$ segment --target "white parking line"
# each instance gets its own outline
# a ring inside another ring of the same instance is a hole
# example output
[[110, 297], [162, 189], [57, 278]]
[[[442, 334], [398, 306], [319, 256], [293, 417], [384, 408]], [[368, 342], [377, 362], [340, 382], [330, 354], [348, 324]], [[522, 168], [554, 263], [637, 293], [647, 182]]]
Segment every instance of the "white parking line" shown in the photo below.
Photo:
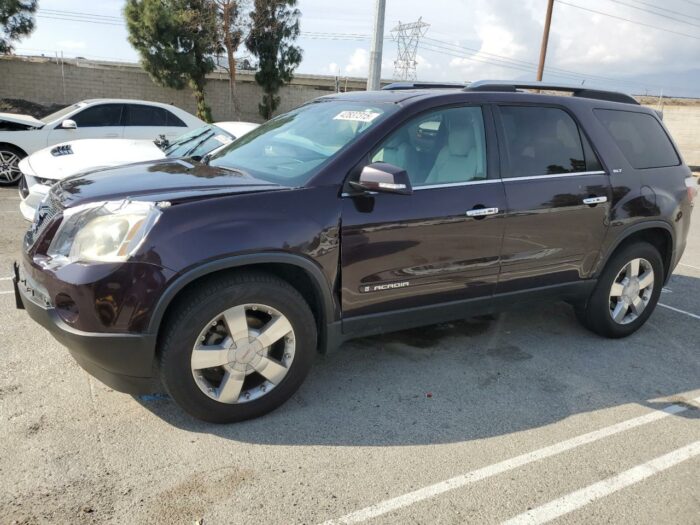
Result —
[[15, 291], [2, 291], [1, 293], [0, 291], [0, 295], [11, 294], [15, 293], [13, 292]]
[[657, 304], [662, 307], [663, 307], [678, 313], [684, 314], [693, 318], [700, 320], [700, 315], [697, 315], [665, 304], [659, 303]]
[[700, 267], [687, 264], [683, 263], [678, 263], [679, 266], [682, 266], [694, 269], [700, 271]]
[[[599, 440], [664, 418], [674, 414], [682, 413], [689, 409], [690, 404], [684, 405], [672, 405], [662, 410], [653, 412], [606, 427], [524, 454], [496, 463], [408, 493], [403, 495], [380, 502], [338, 518], [326, 521], [323, 525], [333, 525], [359, 523], [416, 503], [435, 497], [444, 493], [476, 482], [576, 448]], [[700, 403], [700, 397], [694, 399], [689, 403]]]
[[650, 477], [660, 472], [692, 458], [700, 454], [700, 440], [696, 442], [634, 467], [615, 476], [596, 483], [523, 513], [507, 521], [502, 525], [537, 525], [546, 523], [580, 508], [590, 503]]

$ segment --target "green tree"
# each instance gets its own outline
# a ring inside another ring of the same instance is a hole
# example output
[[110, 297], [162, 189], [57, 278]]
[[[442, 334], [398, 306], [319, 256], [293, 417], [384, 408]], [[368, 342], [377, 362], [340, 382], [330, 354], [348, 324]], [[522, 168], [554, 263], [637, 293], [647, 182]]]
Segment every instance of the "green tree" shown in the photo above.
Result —
[[235, 54], [243, 40], [247, 19], [243, 14], [249, 10], [250, 0], [215, 0], [218, 9], [220, 37], [221, 46], [226, 52], [228, 64], [230, 96], [235, 118], [240, 119], [240, 108], [236, 88], [236, 74], [237, 64]]
[[156, 83], [176, 89], [182, 89], [188, 84], [192, 90], [196, 101], [198, 117], [208, 122], [212, 121], [210, 106], [206, 104], [205, 93], [206, 75], [214, 70], [215, 65], [213, 55], [219, 50], [216, 5], [212, 0], [127, 0], [125, 11], [130, 43], [138, 52], [141, 58], [142, 65]]
[[30, 34], [33, 30], [35, 24], [34, 15], [37, 9], [38, 4], [38, 0], [0, 0], [0, 53], [10, 53], [13, 49], [12, 42]]
[[255, 0], [254, 9], [251, 13], [251, 28], [245, 43], [251, 54], [258, 59], [258, 70], [255, 75], [256, 82], [261, 86], [264, 92], [262, 103], [259, 104], [259, 113], [266, 119], [271, 118], [274, 112], [279, 106], [280, 98], [277, 94], [282, 86], [292, 80], [294, 71], [301, 62], [302, 58], [302, 51], [300, 47], [293, 45], [300, 33], [299, 22], [300, 12], [296, 7], [296, 0]]

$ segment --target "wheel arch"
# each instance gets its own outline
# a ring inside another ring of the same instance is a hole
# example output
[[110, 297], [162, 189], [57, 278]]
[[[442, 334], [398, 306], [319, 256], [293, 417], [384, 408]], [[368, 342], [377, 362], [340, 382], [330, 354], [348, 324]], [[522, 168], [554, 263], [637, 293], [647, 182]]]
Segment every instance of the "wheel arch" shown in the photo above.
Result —
[[302, 256], [283, 253], [263, 253], [251, 255], [241, 255], [212, 261], [196, 267], [180, 275], [163, 293], [155, 307], [149, 323], [149, 333], [158, 334], [168, 312], [179, 297], [198, 282], [224, 272], [248, 270], [262, 271], [276, 276], [284, 280], [299, 291], [309, 304], [316, 320], [318, 332], [318, 350], [324, 352], [329, 335], [328, 328], [336, 319], [336, 310], [329, 285], [320, 268], [313, 262]]
[[602, 260], [599, 272], [603, 270], [612, 256], [620, 249], [633, 242], [642, 241], [650, 243], [658, 249], [663, 261], [664, 267], [664, 284], [671, 275], [672, 270], [671, 266], [673, 258], [673, 252], [675, 244], [675, 236], [672, 226], [666, 222], [662, 221], [648, 221], [633, 226], [623, 231], [616, 241], [607, 252]]
[[0, 141], [0, 148], [5, 147], [9, 147], [18, 151], [25, 157], [28, 156], [28, 155], [24, 149], [12, 143], [4, 141]]

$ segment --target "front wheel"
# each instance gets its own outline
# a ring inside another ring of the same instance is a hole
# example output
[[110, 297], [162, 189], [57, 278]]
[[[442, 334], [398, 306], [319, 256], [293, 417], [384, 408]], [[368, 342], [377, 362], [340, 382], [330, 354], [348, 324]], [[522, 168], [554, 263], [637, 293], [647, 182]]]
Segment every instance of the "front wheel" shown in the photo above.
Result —
[[577, 310], [578, 317], [585, 326], [594, 332], [605, 337], [618, 338], [627, 336], [633, 333], [643, 325], [652, 313], [658, 301], [664, 278], [663, 262], [657, 249], [648, 243], [638, 242], [624, 247], [611, 257], [603, 271], [595, 288], [586, 305]]
[[301, 295], [286, 282], [266, 274], [243, 274], [211, 281], [182, 297], [163, 329], [165, 334], [160, 350], [161, 379], [171, 397], [186, 411], [197, 418], [213, 423], [229, 423], [260, 416], [280, 406], [296, 391], [309, 371], [316, 348], [316, 324], [308, 305]]
[[25, 155], [18, 149], [8, 145], [2, 145], [0, 148], [0, 186], [11, 186], [16, 184], [22, 176], [22, 174], [18, 166], [19, 163]]

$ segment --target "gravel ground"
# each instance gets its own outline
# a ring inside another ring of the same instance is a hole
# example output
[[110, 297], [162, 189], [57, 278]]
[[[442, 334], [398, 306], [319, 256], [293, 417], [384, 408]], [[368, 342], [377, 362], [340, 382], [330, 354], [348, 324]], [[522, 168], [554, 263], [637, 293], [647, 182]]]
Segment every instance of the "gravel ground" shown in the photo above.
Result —
[[[493, 321], [471, 320], [348, 342], [338, 351], [318, 358], [308, 380], [289, 403], [266, 417], [237, 425], [215, 426], [189, 419], [166, 397], [135, 398], [112, 391], [80, 370], [64, 349], [14, 305], [10, 280], [0, 280], [1, 337], [4, 343], [0, 371], [0, 523], [222, 523], [317, 523], [339, 518], [380, 523], [496, 523], [529, 512], [530, 522], [700, 523], [700, 456], [686, 448], [700, 441], [700, 317], [700, 286], [700, 215], [696, 212], [686, 255], [662, 295], [661, 303], [686, 313], [660, 306], [643, 329], [626, 340], [604, 340], [579, 327], [569, 306], [557, 303], [505, 313]], [[0, 267], [8, 272], [27, 224], [19, 216], [16, 189], [0, 189]], [[661, 468], [655, 458], [670, 458], [671, 466]]]

